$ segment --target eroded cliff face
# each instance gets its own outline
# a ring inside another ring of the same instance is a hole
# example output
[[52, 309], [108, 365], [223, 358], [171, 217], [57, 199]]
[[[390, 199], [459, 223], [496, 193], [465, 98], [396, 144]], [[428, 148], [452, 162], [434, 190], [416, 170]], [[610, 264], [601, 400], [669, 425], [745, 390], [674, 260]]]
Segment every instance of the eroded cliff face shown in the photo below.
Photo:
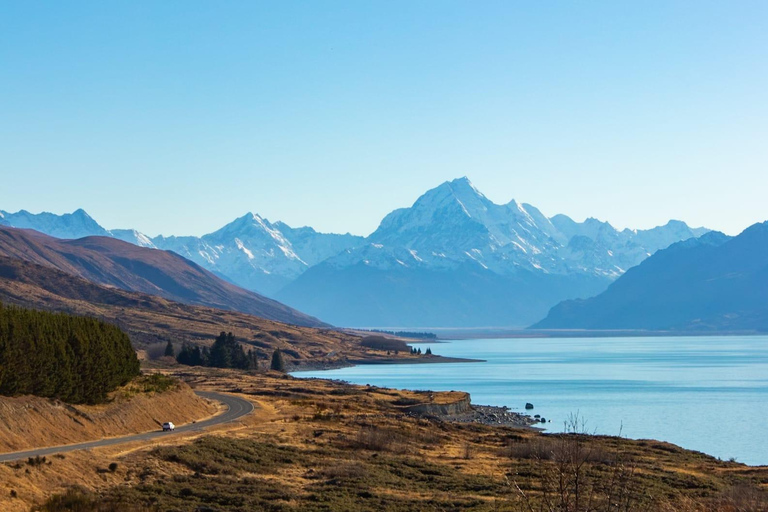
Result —
[[462, 396], [458, 397], [453, 401], [442, 403], [428, 402], [404, 407], [403, 410], [408, 413], [427, 416], [451, 416], [466, 413], [471, 410], [471, 396], [467, 393], [461, 393]]

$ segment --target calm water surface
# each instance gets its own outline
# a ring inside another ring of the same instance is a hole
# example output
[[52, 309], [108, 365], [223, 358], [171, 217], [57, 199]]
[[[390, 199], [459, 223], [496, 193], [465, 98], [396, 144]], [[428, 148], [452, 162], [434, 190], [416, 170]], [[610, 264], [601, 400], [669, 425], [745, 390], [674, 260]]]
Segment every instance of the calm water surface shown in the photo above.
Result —
[[637, 438], [660, 439], [726, 459], [733, 457], [747, 464], [768, 464], [768, 336], [731, 337], [710, 337], [495, 339], [453, 341], [449, 343], [420, 345], [423, 351], [428, 345], [436, 355], [485, 359], [482, 363], [403, 365], [368, 365], [329, 371], [299, 372], [295, 376], [343, 379], [352, 383], [425, 390], [462, 390], [471, 392], [473, 403], [508, 406], [521, 411], [527, 401], [536, 405], [533, 412], [552, 420], [545, 425], [548, 430], [562, 430], [564, 421], [574, 412], [585, 418], [589, 432]]

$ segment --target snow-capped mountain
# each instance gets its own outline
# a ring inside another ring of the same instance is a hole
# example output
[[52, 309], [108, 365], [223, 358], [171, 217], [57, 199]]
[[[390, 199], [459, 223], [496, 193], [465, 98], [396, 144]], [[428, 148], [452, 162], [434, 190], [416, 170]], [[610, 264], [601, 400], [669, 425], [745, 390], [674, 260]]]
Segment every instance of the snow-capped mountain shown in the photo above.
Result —
[[246, 288], [271, 295], [299, 276], [311, 266], [339, 252], [360, 242], [362, 238], [347, 234], [343, 235], [318, 233], [311, 228], [293, 228], [281, 222], [273, 224], [256, 214], [249, 213], [214, 232], [202, 237], [157, 237], [152, 240], [156, 247], [178, 253]]
[[368, 266], [384, 269], [396, 266], [419, 268], [449, 269], [471, 262], [501, 275], [510, 275], [522, 271], [562, 274], [582, 273], [616, 277], [658, 250], [678, 241], [707, 233], [705, 228], [691, 229], [681, 221], [670, 221], [667, 225], [647, 230], [617, 230], [608, 223], [591, 218], [580, 224], [563, 215], [547, 218], [534, 206], [513, 200], [500, 206], [489, 200], [465, 177], [444, 183], [421, 196], [412, 207], [395, 210], [383, 219], [378, 229], [366, 239], [364, 245], [348, 249], [327, 262], [336, 267], [344, 267], [361, 262]]
[[412, 207], [396, 210], [384, 218], [379, 227], [368, 239], [368, 247], [358, 249], [373, 257], [366, 257], [370, 266], [379, 264], [373, 254], [388, 248], [408, 251], [399, 259], [401, 265], [425, 266], [439, 268], [453, 268], [465, 262], [475, 262], [482, 267], [501, 274], [513, 273], [520, 267], [531, 269], [553, 269], [558, 263], [553, 256], [559, 244], [553, 238], [555, 228], [536, 208], [530, 207], [531, 212], [514, 200], [505, 205], [494, 204], [473, 186], [467, 178], [461, 178], [441, 185], [429, 191], [417, 200]]
[[671, 220], [665, 225], [646, 230], [635, 230], [625, 229], [620, 232], [608, 223], [590, 218], [581, 223], [576, 222], [564, 215], [555, 215], [551, 220], [553, 224], [567, 241], [559, 253], [561, 258], [575, 271], [593, 272], [618, 277], [630, 268], [635, 266], [657, 251], [677, 242], [691, 238], [696, 238], [708, 232], [707, 228], [691, 228], [681, 221]]
[[102, 227], [83, 210], [79, 209], [71, 213], [60, 215], [45, 212], [37, 214], [33, 214], [25, 210], [21, 210], [15, 213], [11, 213], [0, 210], [0, 224], [12, 227], [36, 230], [57, 238], [68, 239], [74, 239], [89, 236], [110, 236], [109, 232]]
[[[654, 252], [675, 242], [703, 234], [707, 229], [693, 230], [679, 220], [648, 231], [617, 230], [608, 223], [590, 219], [580, 224], [561, 214], [549, 219], [533, 206], [515, 201], [500, 205], [488, 200], [466, 177], [444, 183], [421, 196], [411, 207], [396, 210], [383, 219], [378, 229], [359, 246], [350, 248], [310, 269], [278, 293], [278, 299], [336, 323], [345, 325], [392, 326], [525, 326], [547, 313], [549, 302], [559, 296], [571, 298], [587, 297], [600, 292], [629, 268], [638, 264]], [[420, 304], [440, 305], [425, 311], [410, 299], [420, 296]]]

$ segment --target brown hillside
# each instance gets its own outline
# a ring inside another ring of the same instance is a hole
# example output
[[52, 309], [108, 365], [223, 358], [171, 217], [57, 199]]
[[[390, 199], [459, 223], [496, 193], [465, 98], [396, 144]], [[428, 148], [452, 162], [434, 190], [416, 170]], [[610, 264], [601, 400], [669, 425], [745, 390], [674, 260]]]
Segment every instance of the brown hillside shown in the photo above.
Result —
[[[287, 362], [299, 364], [339, 364], [349, 359], [374, 361], [390, 357], [385, 352], [362, 347], [359, 337], [331, 329], [322, 329], [289, 325], [242, 313], [173, 302], [160, 297], [101, 286], [49, 267], [0, 256], [0, 301], [25, 307], [93, 316], [117, 325], [129, 334], [135, 347], [141, 349], [170, 340], [178, 346], [185, 341], [209, 343], [223, 330], [233, 332], [238, 339], [247, 343], [266, 361], [274, 348], [281, 348]], [[408, 354], [401, 353], [398, 357], [404, 359], [413, 358]]]
[[140, 247], [113, 238], [101, 237], [90, 237], [74, 240], [61, 240], [30, 230], [0, 226], [0, 256], [21, 260], [56, 269], [101, 285], [154, 295], [178, 302], [241, 312], [291, 324], [317, 327], [326, 326], [320, 320], [295, 310], [278, 302], [238, 287], [221, 279], [194, 263], [172, 252]]

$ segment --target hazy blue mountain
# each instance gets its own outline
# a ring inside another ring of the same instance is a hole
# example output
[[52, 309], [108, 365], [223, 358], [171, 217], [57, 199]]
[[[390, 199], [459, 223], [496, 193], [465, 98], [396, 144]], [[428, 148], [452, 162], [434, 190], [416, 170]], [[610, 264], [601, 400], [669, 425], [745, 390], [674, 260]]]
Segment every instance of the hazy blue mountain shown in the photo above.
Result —
[[537, 328], [688, 330], [749, 330], [768, 331], [768, 221], [752, 226], [736, 237], [731, 238], [716, 232], [711, 232], [700, 237], [675, 244], [658, 252], [636, 267], [629, 270], [598, 296], [584, 300], [565, 301], [552, 308], [548, 316], [532, 327]]
[[677, 221], [649, 231], [617, 230], [605, 223], [591, 219], [579, 224], [562, 215], [549, 219], [533, 206], [514, 201], [501, 205], [493, 203], [474, 187], [466, 177], [439, 185], [421, 196], [412, 207], [395, 210], [383, 219], [378, 229], [357, 247], [351, 247], [311, 268], [275, 295], [280, 300], [341, 325], [376, 326], [525, 326], [544, 316], [551, 306], [567, 298], [583, 298], [599, 293], [628, 268], [641, 262], [670, 239], [677, 241], [693, 237], [705, 230], [695, 231]]

